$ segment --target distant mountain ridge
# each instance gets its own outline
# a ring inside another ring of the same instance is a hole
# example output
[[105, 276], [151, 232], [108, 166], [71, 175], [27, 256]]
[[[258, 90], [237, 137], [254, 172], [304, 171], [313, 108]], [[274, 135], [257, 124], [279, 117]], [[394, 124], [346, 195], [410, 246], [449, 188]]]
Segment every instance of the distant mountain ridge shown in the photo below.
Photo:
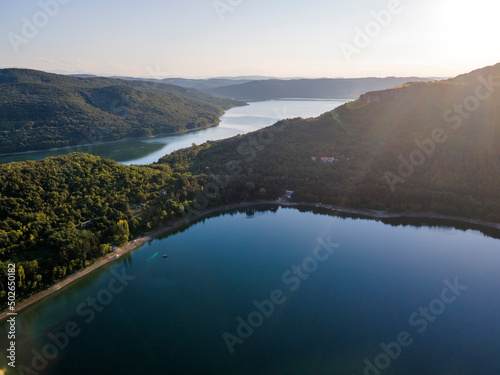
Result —
[[173, 78], [162, 79], [161, 82], [167, 83], [183, 87], [187, 87], [205, 91], [209, 91], [216, 88], [224, 86], [228, 86], [238, 84], [242, 84], [247, 83], [253, 81], [250, 79], [239, 79], [223, 78], [201, 79], [195, 79]]
[[[114, 76], [108, 78], [132, 81], [144, 81], [158, 83], [165, 83], [187, 88], [193, 88], [198, 90], [207, 91], [214, 88], [231, 85], [247, 83], [256, 80], [272, 79], [272, 77], [251, 76], [239, 77], [222, 77], [201, 79], [177, 77], [171, 78], [134, 77], [124, 76]], [[98, 77], [98, 76], [87, 74], [71, 74], [70, 76], [83, 78]]]
[[256, 81], [213, 88], [210, 92], [244, 101], [261, 101], [275, 99], [300, 98], [331, 99], [355, 99], [365, 92], [385, 89], [403, 84], [409, 82], [426, 82], [435, 80], [430, 78], [406, 77], [388, 77], [386, 78], [365, 78], [345, 79], [341, 78], [333, 79], [329, 78], [313, 79], [303, 79], [281, 80], [275, 79]]
[[95, 77], [77, 77], [47, 73], [28, 69], [0, 69], [0, 153], [7, 153], [46, 149], [98, 142], [114, 141], [130, 137], [141, 137], [175, 133], [204, 128], [218, 124], [219, 118], [223, 111], [243, 103], [193, 89], [163, 83]]
[[326, 99], [355, 99], [365, 92], [385, 89], [409, 82], [424, 82], [438, 80], [434, 78], [407, 77], [365, 78], [284, 78], [253, 76], [243, 76], [239, 77], [220, 77], [203, 79], [173, 78], [158, 79], [150, 78], [114, 77], [127, 80], [156, 82], [167, 83], [183, 87], [192, 88], [243, 101], [260, 101], [276, 99], [303, 98]]

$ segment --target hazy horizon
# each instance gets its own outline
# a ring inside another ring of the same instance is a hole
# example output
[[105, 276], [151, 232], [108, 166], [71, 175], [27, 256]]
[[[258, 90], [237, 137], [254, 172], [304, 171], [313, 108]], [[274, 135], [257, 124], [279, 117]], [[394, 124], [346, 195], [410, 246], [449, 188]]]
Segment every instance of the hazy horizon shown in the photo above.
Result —
[[401, 77], [450, 77], [500, 62], [500, 51], [491, 48], [491, 37], [498, 34], [495, 18], [499, 5], [489, 0], [477, 0], [473, 7], [448, 0], [414, 2], [410, 0], [375, 1], [359, 0], [348, 3], [332, 3], [325, 0], [314, 0], [306, 4], [297, 0], [266, 2], [262, 1], [224, 0], [190, 2], [149, 0], [141, 2], [111, 0], [107, 2], [67, 0], [42, 0], [30, 3], [8, 2], [0, 5], [1, 55], [0, 66], [36, 69], [67, 74], [89, 74], [108, 76], [195, 78], [251, 76], [320, 78]]
[[44, 70], [28, 67], [6, 66], [0, 66], [0, 69], [24, 69], [44, 71], [48, 73], [64, 75], [85, 75], [108, 78], [126, 78], [149, 79], [176, 79], [199, 80], [221, 79], [238, 80], [250, 79], [255, 80], [264, 80], [271, 79], [286, 80], [309, 79], [359, 79], [382, 78], [380, 79], [389, 78], [406, 78], [414, 77], [432, 79], [445, 79], [452, 78], [452, 76], [446, 77], [419, 77], [414, 75], [402, 76], [364, 76], [348, 77], [334, 76], [330, 77], [322, 76], [321, 77], [307, 76], [285, 77], [286, 76], [266, 76], [246, 74], [238, 76], [191, 76], [193, 77], [185, 76], [170, 76], [162, 77], [140, 76], [117, 75], [110, 73], [91, 73], [84, 71], [79, 71], [75, 72], [58, 70]]

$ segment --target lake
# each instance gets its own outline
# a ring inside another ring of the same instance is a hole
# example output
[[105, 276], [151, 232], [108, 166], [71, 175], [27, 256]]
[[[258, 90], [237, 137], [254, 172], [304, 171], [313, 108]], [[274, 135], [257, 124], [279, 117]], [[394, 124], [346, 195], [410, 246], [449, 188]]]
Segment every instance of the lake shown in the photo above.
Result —
[[[327, 215], [325, 210], [314, 212], [292, 208], [262, 207], [215, 215], [148, 244], [19, 313], [17, 328], [17, 366], [35, 367], [40, 374], [68, 375], [151, 374], [313, 374], [371, 374], [500, 374], [500, 300], [498, 296], [500, 253], [500, 240], [450, 222], [390, 220], [391, 224], [365, 218]], [[4, 349], [6, 321], [1, 324]], [[3, 354], [0, 359], [0, 368], [7, 368]]]
[[79, 146], [49, 151], [31, 152], [7, 155], [0, 155], [0, 164], [17, 161], [32, 160], [40, 160], [47, 157], [63, 155], [73, 152], [79, 152], [88, 153], [119, 162], [125, 164], [149, 164], [157, 161], [163, 156], [181, 148], [190, 147], [193, 143], [202, 144], [209, 140], [219, 140], [254, 131], [273, 124], [282, 119], [300, 117], [306, 118], [318, 116], [347, 102], [347, 100], [323, 100], [297, 99], [295, 100], [273, 100], [261, 102], [252, 102], [248, 106], [232, 108], [222, 116], [220, 124], [216, 127], [176, 135], [146, 139], [136, 139], [118, 142]]

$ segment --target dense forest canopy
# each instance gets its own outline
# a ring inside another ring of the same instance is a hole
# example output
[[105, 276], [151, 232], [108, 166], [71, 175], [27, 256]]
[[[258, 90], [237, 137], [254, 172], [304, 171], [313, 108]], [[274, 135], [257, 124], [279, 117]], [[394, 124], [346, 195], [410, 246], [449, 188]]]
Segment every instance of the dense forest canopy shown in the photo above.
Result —
[[[500, 87], [500, 64], [445, 81], [407, 84], [393, 89], [369, 93], [315, 119], [294, 119], [281, 121], [270, 127], [242, 136], [183, 149], [164, 157], [156, 164], [141, 167], [127, 166], [86, 154], [73, 154], [36, 161], [0, 164], [0, 280], [4, 280], [9, 263], [16, 262], [18, 277], [18, 292], [21, 299], [49, 286], [111, 251], [111, 245], [122, 245], [136, 233], [149, 230], [174, 217], [189, 219], [204, 209], [225, 203], [278, 198], [288, 190], [294, 191], [292, 200], [398, 212], [418, 212], [427, 211], [500, 223]], [[5, 290], [1, 289], [0, 300], [3, 308], [6, 302]]]
[[219, 124], [219, 117], [225, 110], [244, 103], [201, 92], [197, 90], [161, 83], [103, 78], [83, 78], [60, 75], [25, 69], [1, 69], [0, 77], [0, 153], [6, 153], [46, 149], [99, 142], [120, 140], [129, 137], [142, 137], [181, 132], [213, 126]]

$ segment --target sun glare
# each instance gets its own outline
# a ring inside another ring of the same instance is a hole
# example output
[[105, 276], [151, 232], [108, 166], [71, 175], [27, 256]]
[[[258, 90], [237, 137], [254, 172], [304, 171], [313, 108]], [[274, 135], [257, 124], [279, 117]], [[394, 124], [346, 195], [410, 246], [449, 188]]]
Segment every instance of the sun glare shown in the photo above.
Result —
[[493, 48], [492, 43], [498, 33], [498, 15], [500, 11], [500, 3], [492, 0], [475, 0], [474, 2], [466, 1], [443, 0], [440, 12], [442, 19], [443, 35], [453, 48], [458, 47], [461, 51], [463, 46], [473, 50], [485, 50]]

